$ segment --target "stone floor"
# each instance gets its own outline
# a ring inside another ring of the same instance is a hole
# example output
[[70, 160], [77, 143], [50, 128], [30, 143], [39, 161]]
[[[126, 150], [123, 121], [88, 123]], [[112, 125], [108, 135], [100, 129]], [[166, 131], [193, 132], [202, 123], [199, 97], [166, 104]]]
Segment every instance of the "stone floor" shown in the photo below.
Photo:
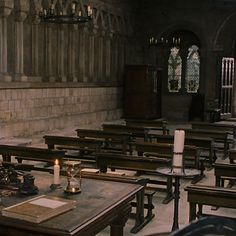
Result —
[[[152, 221], [147, 224], [142, 230], [135, 234], [130, 233], [131, 228], [134, 226], [134, 220], [130, 219], [128, 220], [124, 229], [124, 235], [127, 236], [133, 235], [140, 236], [147, 236], [151, 234], [164, 235], [169, 235], [171, 231], [173, 220], [174, 200], [167, 204], [163, 204], [162, 201], [165, 196], [164, 192], [157, 192], [154, 196], [153, 202], [155, 207], [154, 211], [155, 215]], [[186, 186], [190, 184], [191, 180], [181, 179], [181, 183], [180, 188], [181, 193], [179, 205], [179, 223], [180, 229], [188, 224], [189, 211], [189, 207], [187, 201], [187, 195], [184, 189]], [[39, 134], [29, 138], [15, 139], [11, 139], [5, 140], [1, 138], [0, 143], [6, 143], [12, 144], [17, 143], [19, 144], [40, 147], [46, 147], [43, 141], [43, 134]], [[56, 130], [49, 133], [48, 134], [76, 136], [75, 129], [79, 127], [73, 127], [63, 130]], [[206, 171], [206, 177], [197, 184], [214, 185], [214, 174], [213, 170], [209, 170], [211, 171]], [[210, 213], [219, 215], [222, 214], [227, 214], [231, 215], [236, 216], [236, 211], [227, 209], [221, 209]], [[177, 128], [186, 127], [190, 126], [187, 124], [173, 124], [169, 126], [171, 134]], [[100, 236], [109, 236], [109, 226], [97, 235]], [[207, 207], [205, 211], [211, 211], [211, 207]], [[94, 127], [98, 128], [95, 124]], [[152, 178], [158, 178], [153, 176]]]

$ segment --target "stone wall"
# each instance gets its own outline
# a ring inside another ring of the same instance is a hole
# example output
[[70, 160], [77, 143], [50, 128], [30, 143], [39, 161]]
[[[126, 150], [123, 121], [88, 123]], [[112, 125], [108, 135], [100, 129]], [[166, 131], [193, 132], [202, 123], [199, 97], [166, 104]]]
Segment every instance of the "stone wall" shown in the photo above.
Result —
[[106, 120], [112, 120], [119, 119], [122, 111], [121, 106], [122, 89], [118, 87], [89, 87], [85, 88], [81, 87], [72, 87], [70, 88], [36, 88], [8, 89], [0, 90], [0, 138], [4, 138], [16, 136], [27, 136], [35, 134], [35, 133], [51, 131], [57, 129], [62, 129], [68, 127], [78, 127], [89, 125], [97, 125]]
[[[135, 56], [136, 40], [133, 33], [128, 2], [104, 0], [94, 0], [90, 1], [94, 13], [92, 18], [89, 22], [82, 24], [56, 24], [45, 22], [38, 16], [41, 10], [49, 7], [52, 2], [51, 0], [40, 1], [18, 0], [1, 0], [0, 5], [0, 138], [15, 136], [25, 136], [40, 132], [44, 133], [50, 130], [61, 129], [74, 126], [98, 124], [107, 120], [119, 119], [122, 113], [122, 87], [125, 64], [133, 63]], [[60, 0], [53, 0], [56, 11], [65, 6], [64, 10], [69, 13], [73, 0], [68, 0], [65, 5]], [[84, 7], [82, 3], [76, 9]], [[79, 5], [82, 1], [76, 1]]]

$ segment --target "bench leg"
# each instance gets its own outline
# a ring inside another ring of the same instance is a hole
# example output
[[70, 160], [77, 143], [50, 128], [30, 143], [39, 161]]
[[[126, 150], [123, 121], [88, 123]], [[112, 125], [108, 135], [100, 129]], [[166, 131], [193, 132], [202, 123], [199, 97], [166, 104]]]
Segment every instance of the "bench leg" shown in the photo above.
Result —
[[196, 204], [191, 202], [189, 204], [189, 222], [190, 222], [196, 219]]
[[[154, 209], [154, 205], [152, 203], [153, 194], [156, 192], [152, 192], [150, 193], [145, 193], [144, 196], [145, 197], [146, 195], [147, 199], [147, 204], [144, 204], [143, 195], [140, 195], [142, 194], [136, 196], [137, 200], [136, 207], [136, 215], [135, 220], [136, 218], [135, 226], [131, 229], [131, 233], [136, 233], [138, 232], [155, 217], [155, 216], [152, 211]], [[144, 208], [148, 209], [147, 210], [147, 213], [145, 217], [144, 216]]]
[[173, 185], [173, 180], [171, 176], [168, 176], [167, 179], [167, 189], [166, 187], [167, 193], [166, 198], [164, 199], [162, 203], [164, 204], [168, 204], [170, 201], [174, 199], [173, 188], [172, 189]]
[[205, 170], [204, 163], [205, 159], [201, 158], [200, 157], [199, 163], [200, 161], [200, 175], [197, 176], [193, 178], [194, 179], [190, 182], [193, 184], [194, 184], [201, 180], [205, 177], [204, 170]]
[[144, 190], [143, 190], [138, 193], [137, 192], [136, 199], [136, 207], [135, 222], [135, 226], [131, 229], [131, 233], [136, 233], [141, 229], [144, 227]]

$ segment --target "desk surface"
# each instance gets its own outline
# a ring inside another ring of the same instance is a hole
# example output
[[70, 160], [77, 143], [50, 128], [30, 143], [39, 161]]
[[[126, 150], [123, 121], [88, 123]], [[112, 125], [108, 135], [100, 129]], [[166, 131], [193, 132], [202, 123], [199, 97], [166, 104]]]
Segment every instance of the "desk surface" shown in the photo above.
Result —
[[[87, 236], [96, 234], [115, 220], [119, 219], [120, 220], [127, 215], [127, 210], [130, 206], [130, 202], [134, 197], [136, 193], [140, 191], [143, 187], [136, 184], [130, 184], [115, 182], [90, 179], [82, 179], [82, 191], [80, 194], [70, 195], [64, 193], [63, 188], [53, 191], [49, 188], [53, 176], [46, 173], [33, 173], [35, 177], [35, 183], [40, 189], [39, 194], [45, 194], [68, 198], [69, 199], [73, 199], [77, 201], [76, 208], [39, 224], [36, 224], [0, 216], [0, 232], [7, 232], [7, 235], [53, 235], [80, 235]], [[21, 197], [11, 196], [3, 199], [4, 207], [12, 205], [19, 202], [26, 200], [31, 197]], [[65, 177], [62, 181], [62, 186], [66, 185]]]

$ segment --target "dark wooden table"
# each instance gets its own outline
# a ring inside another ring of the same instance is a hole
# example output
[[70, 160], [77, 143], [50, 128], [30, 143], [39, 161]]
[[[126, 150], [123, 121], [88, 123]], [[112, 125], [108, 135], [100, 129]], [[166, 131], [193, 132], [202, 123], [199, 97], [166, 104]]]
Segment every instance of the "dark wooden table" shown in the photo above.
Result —
[[[30, 236], [34, 235], [47, 236], [51, 235], [62, 236], [70, 235], [83, 236], [90, 236], [95, 235], [106, 227], [110, 225], [110, 235], [115, 236], [123, 236], [123, 228], [128, 218], [131, 208], [131, 202], [137, 193], [143, 190], [143, 186], [136, 184], [132, 184], [115, 182], [89, 179], [82, 179], [82, 191], [80, 194], [70, 195], [64, 193], [63, 188], [52, 191], [49, 187], [52, 181], [53, 176], [46, 173], [40, 174], [34, 172], [35, 180], [35, 184], [40, 188], [39, 195], [44, 194], [57, 196], [77, 200], [76, 208], [60, 215], [38, 224], [28, 222], [1, 216], [0, 217], [0, 230], [1, 234], [11, 236]], [[10, 196], [3, 199], [3, 205], [6, 207], [31, 198], [29, 197]], [[66, 185], [65, 179], [64, 177], [62, 186]]]

